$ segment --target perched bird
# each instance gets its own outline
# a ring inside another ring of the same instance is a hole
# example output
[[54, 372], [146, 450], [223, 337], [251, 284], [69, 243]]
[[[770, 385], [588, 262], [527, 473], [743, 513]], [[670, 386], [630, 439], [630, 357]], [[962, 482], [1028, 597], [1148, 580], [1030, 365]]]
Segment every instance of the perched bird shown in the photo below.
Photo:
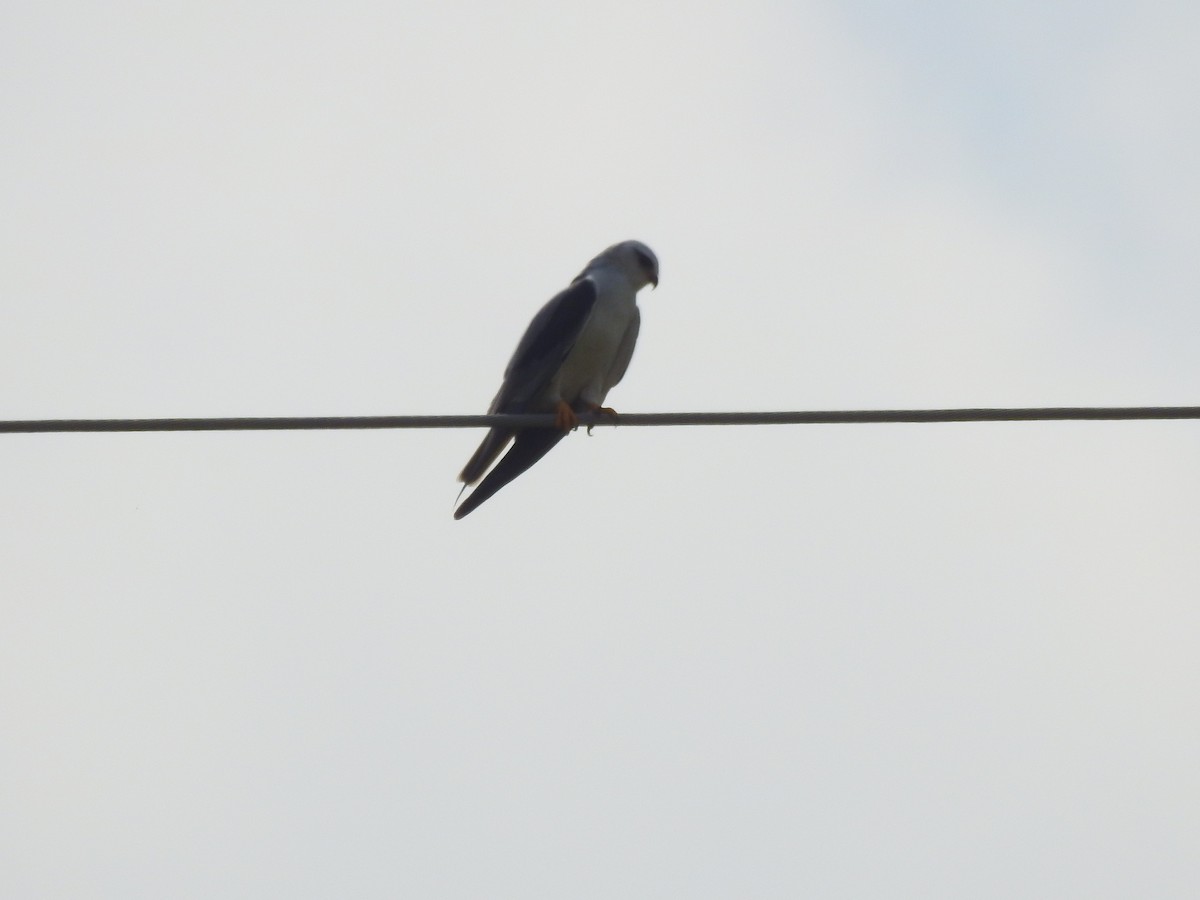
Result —
[[658, 286], [658, 260], [648, 246], [631, 239], [611, 246], [590, 261], [569, 286], [547, 302], [532, 320], [505, 370], [503, 382], [489, 409], [489, 414], [555, 413], [555, 427], [531, 429], [492, 428], [458, 477], [465, 487], [478, 481], [512, 440], [512, 448], [456, 510], [454, 519], [461, 519], [534, 464], [578, 424], [577, 412], [616, 413], [602, 405], [610, 389], [622, 379], [632, 356], [641, 321], [635, 294], [647, 284]]

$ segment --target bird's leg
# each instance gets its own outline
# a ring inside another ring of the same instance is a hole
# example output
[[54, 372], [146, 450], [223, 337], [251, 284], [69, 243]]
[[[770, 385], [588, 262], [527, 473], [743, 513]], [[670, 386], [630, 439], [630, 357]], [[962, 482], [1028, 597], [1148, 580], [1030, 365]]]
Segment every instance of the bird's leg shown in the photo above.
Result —
[[569, 404], [561, 400], [557, 404], [555, 410], [555, 427], [564, 432], [574, 430], [578, 425], [578, 419], [574, 411]]
[[[618, 414], [615, 409], [609, 407], [605, 407], [598, 404], [586, 403], [587, 410], [596, 416], [608, 417], [614, 420], [618, 419]], [[587, 433], [590, 437], [593, 426], [592, 424], [587, 427]]]

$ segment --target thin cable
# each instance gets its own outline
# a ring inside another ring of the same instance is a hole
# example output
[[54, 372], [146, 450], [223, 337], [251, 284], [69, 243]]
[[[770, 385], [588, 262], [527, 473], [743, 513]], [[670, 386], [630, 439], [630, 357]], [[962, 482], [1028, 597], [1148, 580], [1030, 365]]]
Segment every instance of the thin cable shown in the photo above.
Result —
[[[1024, 421], [1137, 420], [1200, 419], [1200, 406], [1181, 407], [1082, 407], [945, 409], [758, 412], [632, 413], [614, 418], [602, 415], [584, 414], [579, 416], [580, 425], [602, 427], [825, 424], [922, 423]], [[554, 416], [546, 414], [515, 415], [426, 415], [406, 416], [83, 419], [0, 421], [0, 433], [127, 432], [298, 430], [475, 428], [500, 427], [511, 428], [553, 427]]]

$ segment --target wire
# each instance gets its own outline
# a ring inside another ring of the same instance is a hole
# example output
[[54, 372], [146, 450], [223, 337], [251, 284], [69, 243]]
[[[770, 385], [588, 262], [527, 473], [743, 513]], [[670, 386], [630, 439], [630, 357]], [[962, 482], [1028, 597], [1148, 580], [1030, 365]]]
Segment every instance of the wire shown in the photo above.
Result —
[[[1200, 406], [1182, 407], [1072, 407], [756, 412], [631, 413], [614, 417], [597, 414], [580, 414], [579, 423], [583, 426], [675, 426], [988, 422], [1011, 421], [1145, 420], [1200, 419]], [[0, 421], [0, 433], [127, 432], [384, 429], [479, 428], [501, 427], [515, 429], [553, 426], [554, 417], [548, 414], [496, 415], [427, 415], [405, 416], [166, 418], [124, 419], [76, 419]]]

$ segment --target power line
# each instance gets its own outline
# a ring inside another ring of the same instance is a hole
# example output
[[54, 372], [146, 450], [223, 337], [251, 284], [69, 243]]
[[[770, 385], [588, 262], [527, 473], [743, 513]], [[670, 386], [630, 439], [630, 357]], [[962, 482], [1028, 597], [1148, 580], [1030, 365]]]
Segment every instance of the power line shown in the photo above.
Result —
[[[580, 414], [580, 425], [604, 427], [752, 425], [923, 423], [1037, 421], [1087, 421], [1200, 419], [1200, 406], [1181, 407], [1071, 407], [755, 412], [631, 413], [614, 418], [602, 415]], [[548, 414], [496, 415], [421, 415], [399, 416], [177, 418], [22, 420], [0, 421], [0, 433], [127, 432], [298, 430], [482, 428], [500, 426], [508, 428], [552, 427], [554, 418]]]

